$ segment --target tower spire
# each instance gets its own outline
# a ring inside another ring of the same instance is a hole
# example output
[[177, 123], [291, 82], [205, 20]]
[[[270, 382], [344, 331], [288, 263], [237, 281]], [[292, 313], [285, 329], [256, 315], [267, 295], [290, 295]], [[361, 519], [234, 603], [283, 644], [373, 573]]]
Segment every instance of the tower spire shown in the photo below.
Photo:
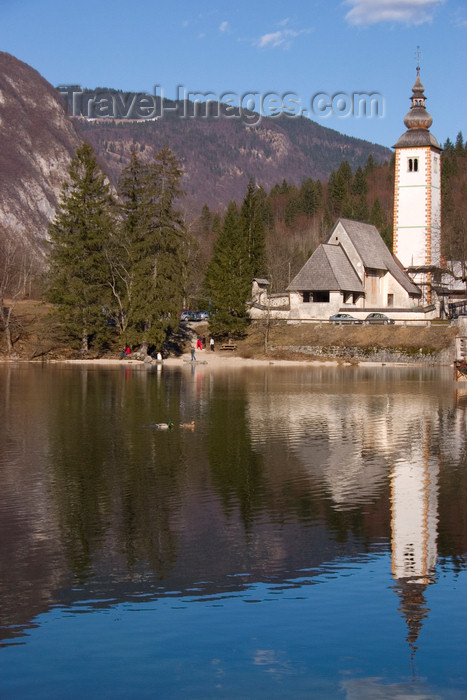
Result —
[[436, 139], [429, 131], [433, 121], [432, 117], [426, 109], [426, 98], [424, 92], [425, 89], [420, 78], [420, 54], [418, 46], [417, 55], [416, 79], [412, 89], [412, 94], [410, 98], [411, 104], [409, 112], [404, 116], [404, 123], [407, 128], [407, 130], [400, 138], [394, 147], [423, 146], [431, 146], [442, 151]]

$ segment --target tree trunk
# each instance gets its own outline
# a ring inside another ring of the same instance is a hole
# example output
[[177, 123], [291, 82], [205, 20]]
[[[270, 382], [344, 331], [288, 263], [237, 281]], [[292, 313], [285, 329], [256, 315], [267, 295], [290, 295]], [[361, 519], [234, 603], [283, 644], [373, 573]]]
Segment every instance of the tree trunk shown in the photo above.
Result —
[[81, 353], [84, 357], [88, 352], [88, 337], [87, 328], [83, 327], [82, 336]]

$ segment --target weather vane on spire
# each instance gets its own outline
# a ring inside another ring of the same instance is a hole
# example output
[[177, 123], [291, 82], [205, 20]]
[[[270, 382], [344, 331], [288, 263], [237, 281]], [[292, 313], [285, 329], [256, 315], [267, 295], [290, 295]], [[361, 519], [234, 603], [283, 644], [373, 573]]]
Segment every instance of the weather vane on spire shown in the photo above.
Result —
[[421, 50], [419, 45], [417, 45], [415, 56], [417, 63], [417, 71], [421, 70], [420, 69], [420, 63], [421, 57], [422, 55]]

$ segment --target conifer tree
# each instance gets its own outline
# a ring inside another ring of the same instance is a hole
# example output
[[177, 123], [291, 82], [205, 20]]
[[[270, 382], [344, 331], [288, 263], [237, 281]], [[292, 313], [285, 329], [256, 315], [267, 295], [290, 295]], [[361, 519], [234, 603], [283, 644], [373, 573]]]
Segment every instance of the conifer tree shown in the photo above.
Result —
[[454, 150], [457, 156], [463, 156], [464, 154], [464, 144], [462, 131], [459, 131], [457, 135]]
[[144, 205], [144, 167], [133, 148], [128, 166], [122, 170], [119, 182], [120, 212], [120, 220], [111, 241], [109, 248], [109, 260], [111, 272], [110, 284], [113, 297], [113, 309], [115, 322], [126, 343], [136, 341], [136, 337], [128, 337], [127, 330], [131, 325], [134, 299], [136, 291], [136, 281], [137, 265], [140, 255], [140, 249], [143, 244], [146, 231], [149, 225], [149, 215]]
[[332, 172], [329, 179], [328, 188], [329, 202], [330, 208], [333, 214], [338, 216], [341, 215], [347, 196], [348, 189], [345, 174], [339, 170], [336, 172]]
[[49, 269], [48, 300], [56, 305], [57, 313], [68, 336], [74, 344], [78, 345], [83, 355], [87, 353], [91, 343], [95, 346], [104, 344], [109, 333], [106, 316], [109, 299], [109, 271], [106, 253], [114, 220], [113, 206], [105, 176], [97, 164], [92, 147], [84, 142], [77, 150], [69, 169], [69, 179], [64, 185], [55, 217], [49, 229], [50, 245], [48, 257]]
[[367, 160], [364, 171], [367, 176], [371, 174], [375, 169], [377, 167], [373, 155], [370, 153], [367, 159]]
[[366, 195], [368, 191], [368, 187], [365, 174], [362, 168], [359, 166], [356, 171], [352, 182], [351, 189], [351, 193], [357, 196]]
[[241, 223], [245, 246], [246, 257], [250, 267], [250, 285], [253, 278], [260, 275], [265, 275], [266, 271], [265, 236], [265, 228], [262, 208], [263, 200], [260, 194], [260, 190], [256, 186], [254, 180], [250, 178], [248, 185], [247, 192], [242, 205], [241, 212]]
[[381, 232], [383, 225], [383, 213], [381, 205], [379, 198], [375, 198], [370, 215], [370, 222]]
[[303, 182], [300, 189], [300, 208], [306, 216], [311, 217], [315, 214], [319, 207], [320, 201], [319, 195], [314, 181], [310, 178], [309, 178]]
[[247, 324], [247, 315], [246, 304], [251, 291], [251, 264], [248, 258], [241, 218], [236, 203], [232, 201], [228, 206], [221, 231], [214, 247], [214, 252], [208, 268], [205, 280], [206, 293], [211, 302], [211, 306], [214, 314], [210, 320], [210, 332], [217, 336], [235, 336], [243, 333]]
[[186, 250], [186, 232], [180, 212], [176, 210], [176, 201], [182, 194], [180, 183], [182, 173], [177, 159], [169, 148], [164, 147], [150, 164], [141, 164], [134, 151], [128, 168], [123, 172], [119, 187], [122, 200], [123, 219], [117, 249], [121, 251], [127, 273], [125, 294], [127, 319], [125, 329], [126, 340], [131, 344], [140, 346], [144, 352], [151, 346], [160, 347], [166, 338], [168, 331], [178, 326], [178, 315], [182, 302], [184, 265]]

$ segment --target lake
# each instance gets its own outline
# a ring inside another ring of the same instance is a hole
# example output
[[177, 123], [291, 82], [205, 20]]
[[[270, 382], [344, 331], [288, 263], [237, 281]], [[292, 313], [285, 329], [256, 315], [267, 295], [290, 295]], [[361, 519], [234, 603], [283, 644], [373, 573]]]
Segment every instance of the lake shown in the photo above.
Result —
[[[268, 366], [210, 370], [209, 365], [151, 368], [128, 366], [0, 364], [0, 698], [227, 698], [458, 699], [467, 697], [467, 397], [454, 382], [452, 368]], [[155, 425], [170, 420], [174, 428], [165, 431]]]

